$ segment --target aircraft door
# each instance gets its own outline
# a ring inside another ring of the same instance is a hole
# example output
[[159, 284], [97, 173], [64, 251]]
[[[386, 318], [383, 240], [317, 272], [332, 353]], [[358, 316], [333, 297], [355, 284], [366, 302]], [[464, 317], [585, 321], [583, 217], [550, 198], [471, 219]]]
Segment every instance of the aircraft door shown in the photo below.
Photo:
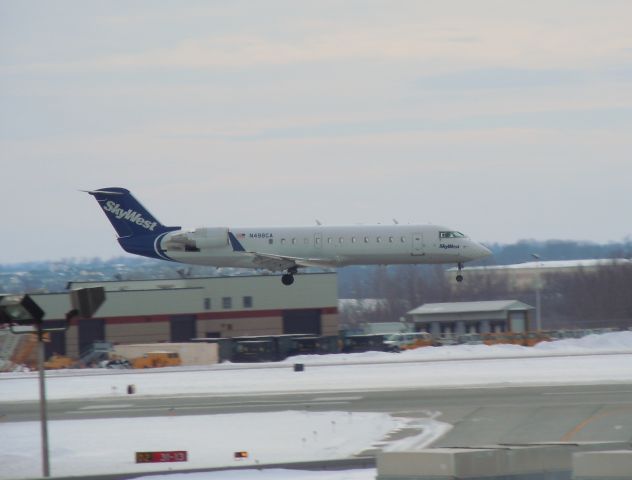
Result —
[[412, 233], [412, 250], [411, 254], [414, 256], [421, 256], [425, 255], [423, 239], [423, 235], [420, 231], [419, 233]]
[[322, 233], [319, 232], [314, 234], [314, 246], [317, 250], [318, 249], [322, 248]]

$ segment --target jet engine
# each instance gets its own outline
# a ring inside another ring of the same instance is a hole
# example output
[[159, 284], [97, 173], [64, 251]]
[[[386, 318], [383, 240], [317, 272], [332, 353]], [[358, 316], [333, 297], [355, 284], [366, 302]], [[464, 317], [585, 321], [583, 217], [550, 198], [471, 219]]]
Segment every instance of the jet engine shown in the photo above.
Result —
[[229, 229], [225, 227], [213, 227], [211, 228], [199, 228], [185, 232], [180, 232], [168, 235], [166, 239], [162, 242], [162, 246], [168, 251], [183, 251], [196, 252], [204, 249], [208, 249], [224, 247], [228, 245], [229, 241], [228, 233]]

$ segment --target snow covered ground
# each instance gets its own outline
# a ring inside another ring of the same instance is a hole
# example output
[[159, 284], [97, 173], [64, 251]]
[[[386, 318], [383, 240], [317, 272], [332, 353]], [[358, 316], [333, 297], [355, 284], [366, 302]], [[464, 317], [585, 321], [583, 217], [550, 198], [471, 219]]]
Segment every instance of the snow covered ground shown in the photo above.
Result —
[[207, 473], [179, 474], [172, 474], [142, 477], [136, 480], [375, 480], [376, 474], [376, 469], [360, 469], [340, 471], [322, 472], [316, 471], [316, 472], [276, 469], [269, 470], [259, 470], [227, 471]]
[[[249, 368], [228, 364], [205, 368], [179, 368], [139, 371], [84, 370], [46, 373], [49, 399], [90, 398], [106, 402], [109, 398], [126, 396], [126, 385], [134, 384], [139, 395], [213, 395], [343, 391], [392, 389], [418, 387], [443, 387], [620, 382], [632, 382], [632, 332], [620, 332], [541, 344], [533, 348], [477, 345], [418, 349], [400, 354], [378, 353], [301, 357], [279, 364], [254, 365]], [[152, 450], [189, 450], [190, 459], [185, 468], [234, 465], [233, 452], [247, 450], [252, 455], [244, 464], [343, 458], [357, 454], [379, 441], [389, 432], [405, 426], [412, 420], [392, 417], [386, 414], [333, 412], [313, 413], [289, 411], [275, 413], [141, 418], [114, 420], [54, 421], [50, 425], [53, 475], [107, 472], [130, 472], [161, 469], [154, 464], [148, 467], [134, 464], [134, 452]], [[40, 471], [38, 422], [9, 423], [0, 421], [0, 438], [12, 440], [0, 452], [0, 479], [36, 476]], [[375, 477], [375, 469], [341, 472], [242, 471], [168, 476], [169, 480], [226, 479], [284, 479], [363, 480]], [[0, 375], [0, 410], [3, 401], [37, 400], [37, 373], [9, 373]], [[451, 427], [430, 417], [418, 420], [422, 434], [386, 448], [418, 448], [427, 444]], [[305, 372], [294, 372], [290, 365], [297, 362], [306, 364]], [[163, 464], [162, 468], [180, 468], [183, 464]]]
[[226, 471], [206, 473], [178, 474], [171, 474], [141, 477], [136, 480], [375, 480], [376, 474], [376, 469], [359, 469], [340, 471], [323, 472], [319, 471], [314, 472], [279, 469], [265, 470]]
[[[55, 476], [68, 475], [152, 471], [171, 468], [196, 468], [262, 464], [329, 459], [346, 458], [367, 448], [391, 431], [405, 425], [404, 421], [383, 413], [311, 412], [288, 411], [284, 412], [115, 419], [94, 419], [49, 422], [51, 453], [51, 470]], [[39, 422], [0, 423], [0, 437], [12, 441], [4, 444], [0, 456], [0, 478], [35, 477], [42, 472], [39, 463]], [[135, 464], [135, 452], [188, 450], [187, 463], [157, 464]], [[234, 452], [248, 451], [248, 459], [235, 461]]]
[[[632, 381], [632, 332], [616, 332], [602, 335], [592, 335], [584, 338], [542, 343], [535, 347], [470, 345], [422, 348], [397, 354], [381, 352], [294, 357], [282, 363], [247, 365], [222, 364], [211, 367], [177, 367], [139, 371], [95, 369], [47, 372], [47, 394], [49, 399], [90, 398], [107, 398], [125, 396], [128, 385], [135, 385], [137, 395], [211, 395], [370, 390], [381, 389], [502, 385], [565, 384]], [[0, 401], [36, 400], [38, 392], [36, 372], [0, 374]], [[292, 363], [305, 363], [305, 372], [293, 372]]]

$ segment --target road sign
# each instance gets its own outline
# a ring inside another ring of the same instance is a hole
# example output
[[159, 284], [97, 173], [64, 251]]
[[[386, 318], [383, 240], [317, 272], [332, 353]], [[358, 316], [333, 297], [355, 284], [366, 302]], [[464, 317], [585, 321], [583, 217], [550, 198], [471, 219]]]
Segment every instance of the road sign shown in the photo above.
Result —
[[156, 463], [179, 462], [184, 462], [188, 461], [188, 451], [160, 451], [158, 452], [136, 452], [136, 463]]

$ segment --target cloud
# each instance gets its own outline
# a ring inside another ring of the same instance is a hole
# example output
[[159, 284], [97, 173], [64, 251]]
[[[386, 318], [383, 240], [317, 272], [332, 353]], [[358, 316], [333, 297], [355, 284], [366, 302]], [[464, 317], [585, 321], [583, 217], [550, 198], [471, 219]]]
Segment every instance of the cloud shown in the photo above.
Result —
[[544, 87], [582, 84], [595, 78], [597, 73], [585, 70], [561, 69], [538, 69], [516, 68], [504, 68], [500, 67], [453, 72], [440, 75], [430, 75], [420, 78], [416, 83], [417, 87], [425, 89], [455, 90], [522, 88]]
[[372, 120], [318, 123], [307, 122], [279, 127], [252, 126], [246, 130], [236, 130], [211, 128], [206, 131], [199, 128], [193, 131], [167, 132], [160, 137], [167, 139], [220, 140], [246, 142], [301, 139], [330, 139], [348, 137], [365, 138], [374, 136], [406, 133], [439, 132], [494, 131], [499, 129], [540, 130], [593, 130], [627, 129], [632, 127], [632, 105], [628, 107], [556, 110], [546, 110], [514, 111], [510, 113], [492, 113], [441, 119], [429, 117], [419, 117], [385, 118]]
[[[197, 25], [190, 34], [186, 32], [186, 21], [192, 22], [191, 17], [180, 18], [179, 27], [183, 29], [179, 36], [164, 36], [159, 43], [130, 42], [116, 53], [103, 53], [105, 48], [98, 48], [99, 53], [91, 57], [77, 51], [78, 59], [60, 61], [43, 58], [39, 61], [4, 63], [0, 69], [5, 74], [30, 73], [56, 73], [90, 71], [109, 72], [150, 69], [249, 69], [265, 66], [293, 65], [318, 62], [381, 61], [419, 62], [437, 73], [453, 71], [455, 67], [488, 67], [505, 68], [506, 74], [521, 68], [553, 68], [611, 63], [630, 47], [627, 30], [620, 19], [610, 18], [607, 24], [581, 23], [571, 26], [544, 22], [535, 27], [529, 19], [507, 16], [501, 19], [485, 16], [485, 10], [477, 11], [475, 19], [457, 11], [448, 13], [435, 6], [425, 9], [408, 7], [412, 11], [409, 17], [402, 15], [390, 24], [370, 17], [348, 18], [343, 14], [338, 18], [310, 20], [300, 17], [292, 24], [282, 24], [277, 31], [242, 21], [234, 29], [218, 28], [216, 33], [203, 32]], [[142, 16], [136, 13], [126, 20], [124, 15], [108, 17], [106, 21], [125, 24], [129, 30], [142, 24]], [[210, 25], [227, 14], [214, 15], [211, 8], [207, 15]], [[157, 35], [149, 22], [146, 28], [149, 35]]]

